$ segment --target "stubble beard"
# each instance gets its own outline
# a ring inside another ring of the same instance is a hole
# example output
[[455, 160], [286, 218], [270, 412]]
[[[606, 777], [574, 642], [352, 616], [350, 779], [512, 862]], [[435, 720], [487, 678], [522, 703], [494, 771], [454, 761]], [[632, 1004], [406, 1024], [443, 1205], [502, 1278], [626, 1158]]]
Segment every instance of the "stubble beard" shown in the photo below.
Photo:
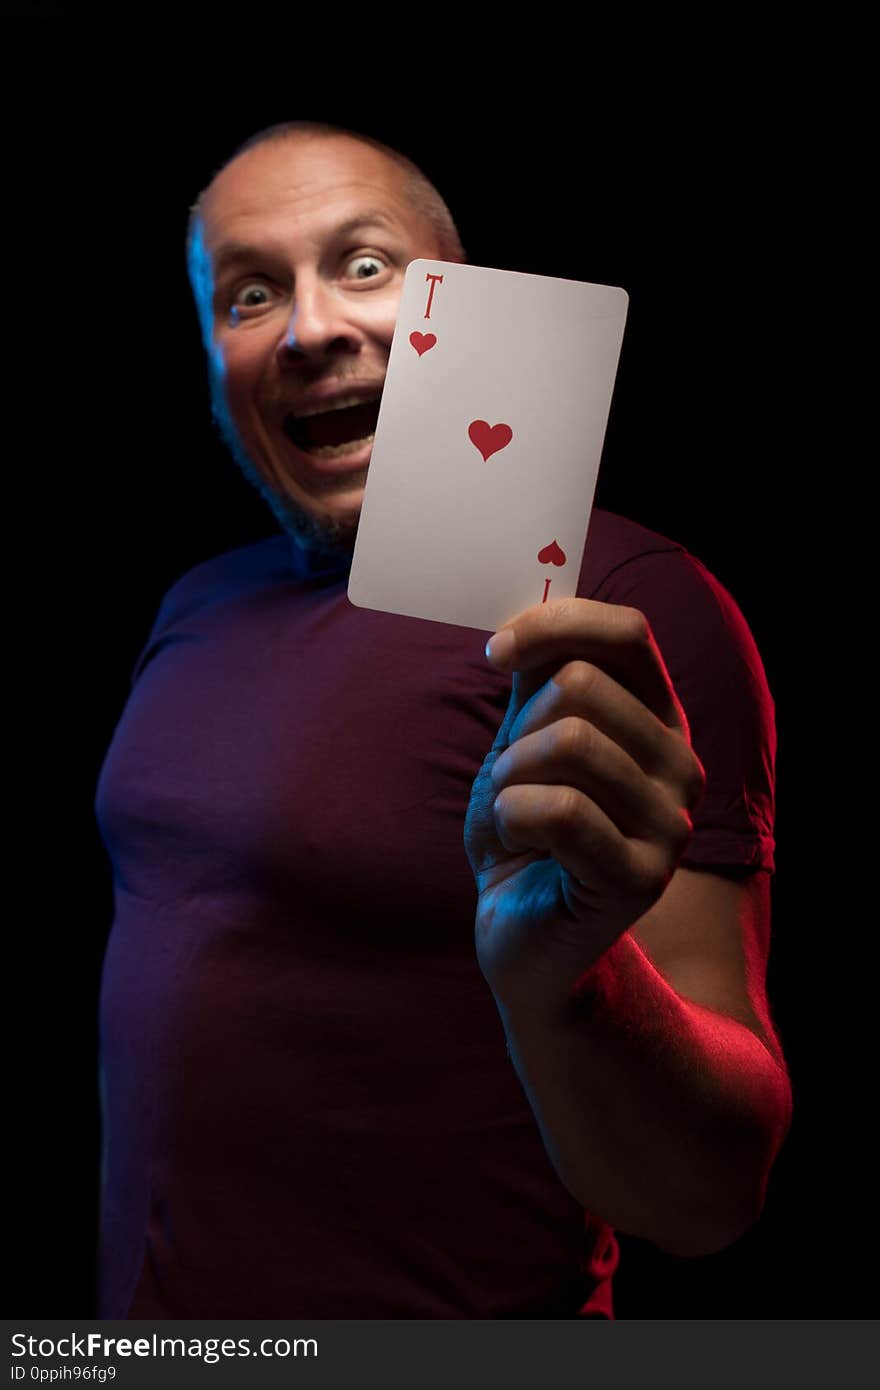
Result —
[[273, 489], [248, 454], [230, 416], [224, 393], [215, 372], [208, 370], [212, 421], [217, 433], [245, 477], [264, 499], [281, 527], [303, 549], [320, 560], [351, 562], [359, 519], [359, 509], [343, 516], [336, 516], [325, 513], [314, 515], [305, 510], [286, 494]]

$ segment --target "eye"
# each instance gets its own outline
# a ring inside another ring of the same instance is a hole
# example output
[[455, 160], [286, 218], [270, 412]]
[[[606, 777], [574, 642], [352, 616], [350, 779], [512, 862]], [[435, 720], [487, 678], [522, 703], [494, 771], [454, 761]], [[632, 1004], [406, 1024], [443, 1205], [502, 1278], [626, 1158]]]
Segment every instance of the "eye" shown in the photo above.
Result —
[[[382, 258], [373, 253], [360, 253], [346, 260], [346, 269], [358, 262], [366, 263], [366, 267], [358, 270], [351, 278], [360, 279], [368, 279], [375, 278], [386, 266]], [[369, 265], [371, 261], [376, 268], [371, 274]]]
[[[257, 310], [265, 306], [269, 301], [270, 291], [260, 279], [242, 282], [233, 292], [231, 297], [230, 314], [234, 321], [250, 310]], [[363, 281], [377, 278], [388, 266], [384, 258], [378, 254], [361, 252], [348, 257], [343, 263], [344, 278]], [[264, 296], [263, 300], [253, 299], [255, 294]], [[356, 267], [352, 274], [348, 274], [352, 267]]]
[[258, 282], [255, 281], [251, 282], [247, 282], [235, 291], [234, 298], [235, 306], [244, 308], [261, 307], [259, 303], [256, 304], [251, 301], [247, 303], [240, 303], [240, 297], [244, 295], [249, 295], [257, 292], [265, 295], [267, 292], [266, 287]]

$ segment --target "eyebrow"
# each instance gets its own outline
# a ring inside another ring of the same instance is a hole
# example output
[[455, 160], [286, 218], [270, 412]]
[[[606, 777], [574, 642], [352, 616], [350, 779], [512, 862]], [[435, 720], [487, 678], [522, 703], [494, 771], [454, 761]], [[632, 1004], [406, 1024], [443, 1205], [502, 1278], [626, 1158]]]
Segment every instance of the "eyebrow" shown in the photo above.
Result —
[[[214, 268], [215, 278], [218, 282], [222, 275], [235, 265], [258, 258], [278, 256], [283, 254], [282, 248], [276, 244], [267, 244], [262, 247], [239, 241], [231, 241], [220, 245], [214, 257]], [[336, 227], [333, 234], [338, 238], [344, 237], [366, 226], [381, 226], [397, 232], [397, 224], [390, 216], [380, 209], [371, 209], [359, 213], [345, 220]]]

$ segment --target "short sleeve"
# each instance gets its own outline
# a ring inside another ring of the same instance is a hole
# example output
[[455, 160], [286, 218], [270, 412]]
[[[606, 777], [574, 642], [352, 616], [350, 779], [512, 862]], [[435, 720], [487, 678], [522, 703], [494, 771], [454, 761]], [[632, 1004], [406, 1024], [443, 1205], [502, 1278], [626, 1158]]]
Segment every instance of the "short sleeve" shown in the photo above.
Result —
[[732, 596], [701, 562], [681, 548], [659, 550], [629, 558], [604, 579], [591, 598], [637, 608], [645, 614], [689, 723], [692, 745], [706, 772], [706, 785], [702, 800], [693, 813], [693, 835], [680, 864], [693, 867], [736, 866], [774, 871], [776, 735], [775, 708], [760, 655], [746, 620]]
[[161, 638], [173, 620], [179, 616], [181, 607], [181, 600], [187, 593], [190, 579], [199, 567], [194, 567], [173, 582], [160, 601], [153, 623], [146, 640], [139, 653], [130, 675], [129, 688], [133, 690], [146, 666], [156, 653]]

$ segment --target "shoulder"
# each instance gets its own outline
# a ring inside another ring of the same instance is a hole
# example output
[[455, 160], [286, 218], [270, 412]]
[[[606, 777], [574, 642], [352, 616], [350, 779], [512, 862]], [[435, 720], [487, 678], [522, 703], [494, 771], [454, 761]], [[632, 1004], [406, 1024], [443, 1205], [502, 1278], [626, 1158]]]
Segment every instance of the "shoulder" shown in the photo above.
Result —
[[292, 542], [284, 533], [273, 536], [229, 550], [196, 563], [186, 570], [171, 584], [162, 597], [156, 620], [157, 627], [206, 605], [238, 597], [274, 581], [291, 580], [295, 575]]
[[165, 591], [158, 605], [151, 628], [130, 676], [132, 689], [147, 665], [165, 643], [200, 624], [201, 620], [227, 605], [293, 579], [296, 571], [291, 542], [284, 532], [265, 539], [238, 547], [197, 562], [180, 574]]
[[578, 596], [590, 598], [603, 598], [602, 591], [621, 568], [654, 554], [673, 556], [686, 553], [685, 548], [678, 542], [617, 513], [594, 507], [591, 514], [579, 579]]
[[763, 663], [748, 622], [734, 595], [703, 561], [689, 551], [682, 543], [614, 513], [593, 509], [578, 587], [578, 596], [637, 608], [644, 613], [663, 653], [677, 668], [700, 665], [709, 657], [718, 664], [719, 679], [733, 667], [759, 689], [762, 698], [769, 698]]
[[707, 789], [694, 821], [695, 833], [683, 863], [702, 868], [720, 864], [774, 868], [775, 767], [777, 744], [775, 706], [760, 652], [748, 623], [734, 595], [706, 565], [677, 541], [614, 514], [600, 511], [592, 516], [587, 546], [594, 542], [592, 554], [584, 557], [578, 596], [635, 608], [645, 615], [671, 682], [686, 713], [693, 746], [707, 773]]

